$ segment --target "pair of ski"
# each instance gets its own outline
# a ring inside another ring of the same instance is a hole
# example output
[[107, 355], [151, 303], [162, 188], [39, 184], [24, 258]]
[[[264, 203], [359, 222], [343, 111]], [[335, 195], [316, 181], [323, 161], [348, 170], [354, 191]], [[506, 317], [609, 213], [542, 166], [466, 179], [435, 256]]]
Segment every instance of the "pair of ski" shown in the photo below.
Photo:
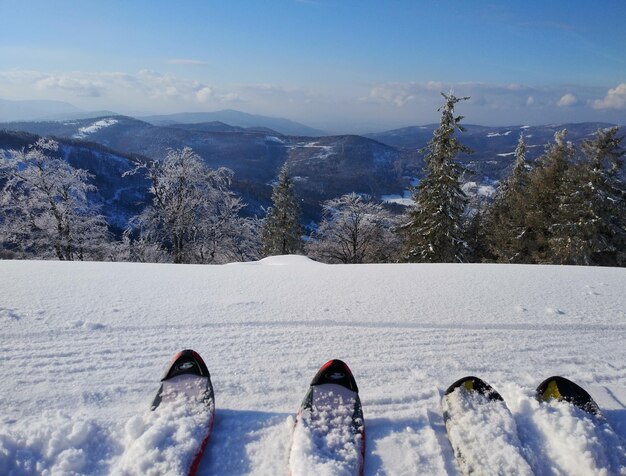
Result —
[[[486, 382], [476, 377], [470, 376], [456, 381], [446, 391], [442, 400], [446, 430], [461, 474], [514, 474], [521, 475], [546, 474], [626, 474], [626, 453], [623, 445], [605, 420], [596, 402], [584, 389], [564, 377], [554, 376], [545, 380], [537, 387], [535, 395], [537, 401], [534, 417], [541, 427], [531, 438], [531, 444], [523, 445], [520, 440], [515, 420], [501, 395]], [[534, 426], [533, 417], [526, 416], [526, 426]], [[537, 458], [537, 454], [543, 454], [543, 460]]]
[[[295, 422], [289, 461], [290, 475], [318, 474], [349, 475], [363, 474], [363, 465], [365, 437], [362, 409], [355, 380], [348, 366], [340, 360], [331, 360], [321, 367], [315, 376], [302, 403]], [[182, 446], [165, 472], [184, 475], [195, 475], [211, 434], [215, 415], [215, 399], [208, 369], [200, 356], [192, 350], [184, 350], [175, 356], [165, 374], [151, 408], [155, 415], [162, 414], [169, 415], [184, 412], [187, 418], [193, 417], [195, 428], [192, 441]]]
[[[321, 367], [313, 379], [296, 417], [289, 457], [289, 471], [292, 476], [313, 474], [362, 475], [364, 467], [365, 432], [362, 408], [355, 379], [347, 365], [340, 360], [331, 360]], [[461, 474], [533, 474], [537, 471], [548, 474], [581, 474], [580, 467], [568, 466], [566, 461], [551, 470], [539, 467], [532, 454], [520, 441], [514, 417], [499, 393], [483, 380], [471, 376], [458, 380], [447, 389], [442, 401], [446, 430]], [[195, 475], [211, 433], [215, 414], [215, 400], [208, 369], [197, 352], [186, 350], [176, 355], [165, 374], [152, 407], [154, 417], [164, 415], [166, 424], [160, 423], [161, 428], [168, 428], [168, 419], [179, 435], [181, 420], [187, 424], [186, 440], [177, 451], [175, 468], [165, 466], [154, 474], [166, 473]], [[597, 404], [585, 390], [565, 378], [554, 376], [541, 383], [535, 392], [540, 406], [562, 405], [561, 410], [572, 417], [576, 427], [589, 427], [596, 433], [587, 438], [598, 448], [583, 448], [581, 452], [596, 453], [592, 458], [605, 459], [595, 466], [589, 466], [591, 472], [625, 474], [624, 448], [606, 423]], [[555, 416], [548, 413], [539, 417], [545, 423]], [[154, 442], [154, 435], [145, 435], [148, 442]], [[569, 454], [569, 459], [579, 450], [575, 447]], [[557, 436], [564, 441], [571, 435]], [[140, 454], [145, 448], [141, 448], [133, 454]], [[612, 432], [614, 440], [606, 440]], [[535, 450], [544, 451], [540, 444]]]

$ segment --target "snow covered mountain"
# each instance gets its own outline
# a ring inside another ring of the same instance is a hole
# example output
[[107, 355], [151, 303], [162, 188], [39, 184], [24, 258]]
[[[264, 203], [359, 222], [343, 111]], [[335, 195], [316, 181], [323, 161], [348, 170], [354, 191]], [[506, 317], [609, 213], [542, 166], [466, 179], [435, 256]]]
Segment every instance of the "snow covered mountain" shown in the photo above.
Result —
[[[424, 166], [420, 151], [431, 138], [435, 125], [412, 127], [364, 136], [324, 136], [316, 137], [285, 135], [271, 129], [235, 125], [219, 121], [157, 125], [125, 116], [104, 116], [96, 118], [62, 121], [0, 123], [0, 129], [29, 132], [34, 134], [95, 142], [123, 154], [137, 154], [156, 159], [164, 158], [169, 148], [192, 147], [212, 168], [226, 166], [235, 172], [233, 187], [249, 206], [244, 209], [246, 214], [264, 216], [263, 209], [270, 205], [271, 185], [283, 163], [290, 163], [292, 174], [296, 176], [296, 186], [301, 197], [305, 223], [320, 219], [320, 202], [353, 192], [368, 194], [379, 200], [407, 205], [409, 185], [422, 177]], [[543, 153], [545, 144], [553, 140], [555, 131], [568, 128], [568, 140], [578, 143], [591, 136], [597, 129], [611, 126], [603, 123], [571, 124], [539, 126], [490, 127], [468, 125], [460, 140], [475, 151], [473, 155], [460, 156], [459, 160], [470, 172], [466, 177], [465, 191], [474, 198], [493, 195], [498, 182], [510, 174], [514, 160], [514, 152], [520, 132], [524, 132], [528, 146], [528, 159], [533, 160]], [[177, 118], [191, 120], [188, 115]]]
[[[465, 131], [458, 136], [460, 140], [475, 152], [468, 156], [460, 156], [460, 162], [474, 173], [473, 181], [487, 185], [493, 181], [501, 180], [510, 173], [514, 159], [514, 153], [520, 134], [524, 134], [527, 145], [527, 156], [528, 160], [534, 160], [544, 152], [546, 144], [553, 141], [555, 133], [563, 129], [568, 129], [567, 139], [578, 144], [584, 139], [591, 138], [597, 130], [615, 126], [607, 123], [586, 122], [588, 123], [555, 124], [536, 126], [521, 125], [505, 127], [491, 127], [476, 125], [464, 125]], [[438, 124], [431, 124], [424, 126], [414, 126], [383, 132], [364, 135], [367, 137], [402, 150], [417, 150], [426, 146]], [[626, 129], [622, 126], [621, 135], [626, 134]]]
[[111, 263], [0, 261], [0, 457], [1, 474], [111, 474], [131, 442], [145, 435], [156, 455], [167, 455], [166, 429], [150, 425], [149, 408], [169, 359], [178, 351], [190, 347], [201, 353], [211, 373], [217, 406], [214, 429], [198, 475], [285, 474], [295, 414], [317, 368], [331, 358], [340, 358], [350, 366], [359, 386], [366, 428], [365, 474], [459, 474], [443, 425], [441, 395], [448, 385], [464, 375], [478, 375], [502, 394], [512, 412], [523, 453], [537, 474], [591, 474], [619, 474], [619, 469], [602, 473], [603, 457], [620, 451], [608, 434], [595, 431], [565, 411], [545, 411], [532, 395], [541, 380], [557, 373], [575, 381], [590, 391], [617, 437], [626, 440], [626, 270], [618, 268], [494, 265], [323, 265], [301, 257], [289, 256], [222, 266], [162, 265]]
[[101, 144], [111, 149], [158, 159], [164, 158], [169, 150], [188, 146], [201, 156], [208, 165], [214, 168], [227, 167], [235, 172], [233, 188], [241, 194], [247, 204], [246, 213], [263, 215], [262, 207], [270, 206], [271, 184], [275, 179], [281, 166], [286, 162], [292, 164], [292, 173], [298, 176], [297, 185], [301, 193], [306, 221], [319, 219], [320, 202], [354, 191], [379, 196], [383, 194], [400, 194], [408, 183], [401, 173], [403, 167], [397, 164], [404, 156], [394, 148], [360, 136], [327, 136], [315, 138], [283, 135], [271, 130], [259, 128], [248, 129], [220, 123], [180, 124], [169, 126], [157, 126], [126, 116], [107, 116], [87, 120], [9, 123], [0, 124], [0, 128], [27, 132], [40, 135], [84, 140]]

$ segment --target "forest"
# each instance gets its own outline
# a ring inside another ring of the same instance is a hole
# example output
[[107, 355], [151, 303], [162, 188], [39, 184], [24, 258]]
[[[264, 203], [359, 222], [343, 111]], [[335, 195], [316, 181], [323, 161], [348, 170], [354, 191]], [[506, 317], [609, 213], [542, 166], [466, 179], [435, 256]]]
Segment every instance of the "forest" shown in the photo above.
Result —
[[58, 143], [45, 137], [23, 150], [9, 150], [0, 156], [0, 257], [4, 259], [43, 259], [217, 264], [256, 260], [270, 255], [303, 254], [324, 263], [396, 263], [400, 262], [457, 263], [480, 262], [622, 266], [626, 265], [626, 186], [621, 174], [623, 151], [617, 127], [598, 130], [593, 137], [584, 140], [578, 148], [567, 140], [567, 129], [559, 130], [537, 160], [527, 160], [525, 136], [520, 134], [512, 172], [500, 183], [494, 198], [471, 204], [462, 187], [468, 172], [458, 161], [459, 154], [473, 153], [463, 142], [463, 117], [455, 115], [455, 104], [470, 98], [443, 94], [440, 122], [424, 150], [425, 176], [412, 190], [413, 205], [399, 213], [365, 194], [350, 193], [323, 202], [321, 222], [305, 227], [301, 222], [300, 200], [287, 164], [283, 166], [273, 185], [272, 204], [263, 217], [244, 217], [240, 212], [246, 203], [230, 189], [234, 173], [227, 168], [210, 169], [190, 147], [169, 151], [165, 160], [140, 162], [124, 175], [141, 174], [148, 179], [150, 203], [129, 220], [122, 234], [115, 232], [89, 196], [97, 189], [89, 172], [72, 167], [59, 153]]

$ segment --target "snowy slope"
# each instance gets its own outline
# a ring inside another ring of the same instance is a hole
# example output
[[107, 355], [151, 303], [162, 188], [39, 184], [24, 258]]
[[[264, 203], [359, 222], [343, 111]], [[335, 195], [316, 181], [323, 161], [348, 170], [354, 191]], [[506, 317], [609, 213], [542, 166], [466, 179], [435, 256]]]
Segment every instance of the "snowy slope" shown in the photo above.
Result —
[[[201, 354], [211, 372], [216, 398], [216, 423], [199, 474], [285, 474], [295, 414], [315, 372], [328, 358], [341, 358], [351, 367], [359, 386], [367, 434], [365, 474], [457, 474], [443, 422], [440, 395], [451, 382], [467, 374], [475, 374], [493, 385], [505, 398], [513, 414], [525, 454], [532, 454], [531, 465], [546, 474], [573, 474], [563, 462], [575, 453], [606, 460], [603, 450], [614, 454], [626, 437], [626, 269], [487, 265], [322, 265], [300, 257], [274, 257], [257, 263], [214, 266], [0, 261], [0, 445], [0, 474], [108, 474], [118, 467], [125, 447], [139, 436], [163, 369], [177, 351], [191, 347]], [[570, 411], [545, 409], [532, 399], [533, 390], [544, 378], [559, 373], [585, 387], [601, 406], [613, 434], [576, 425]], [[575, 427], [575, 439], [569, 442], [546, 434], [545, 413], [562, 434]]]

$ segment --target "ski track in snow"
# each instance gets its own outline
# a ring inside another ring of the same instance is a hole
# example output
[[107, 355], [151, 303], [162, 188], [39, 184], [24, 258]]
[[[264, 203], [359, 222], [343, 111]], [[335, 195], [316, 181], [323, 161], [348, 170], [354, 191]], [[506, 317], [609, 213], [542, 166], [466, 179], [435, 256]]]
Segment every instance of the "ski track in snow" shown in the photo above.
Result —
[[[159, 385], [159, 378], [173, 355], [186, 347], [199, 351], [211, 373], [216, 399], [215, 426], [198, 474], [286, 474], [295, 415], [315, 371], [330, 358], [342, 359], [351, 367], [359, 387], [366, 427], [365, 474], [458, 474], [443, 422], [441, 400], [443, 389], [460, 377], [472, 374], [484, 379], [503, 395], [514, 417], [522, 445], [532, 454], [529, 463], [540, 474], [620, 474], [626, 429], [626, 269], [567, 267], [483, 265], [392, 265], [326, 266], [298, 257], [279, 257], [252, 264], [201, 266], [0, 261], [0, 474], [109, 474], [119, 465], [139, 417], [144, 419]], [[533, 389], [546, 377], [559, 373], [585, 387], [599, 404], [607, 420], [599, 425], [573, 418], [569, 407], [536, 403]]]

